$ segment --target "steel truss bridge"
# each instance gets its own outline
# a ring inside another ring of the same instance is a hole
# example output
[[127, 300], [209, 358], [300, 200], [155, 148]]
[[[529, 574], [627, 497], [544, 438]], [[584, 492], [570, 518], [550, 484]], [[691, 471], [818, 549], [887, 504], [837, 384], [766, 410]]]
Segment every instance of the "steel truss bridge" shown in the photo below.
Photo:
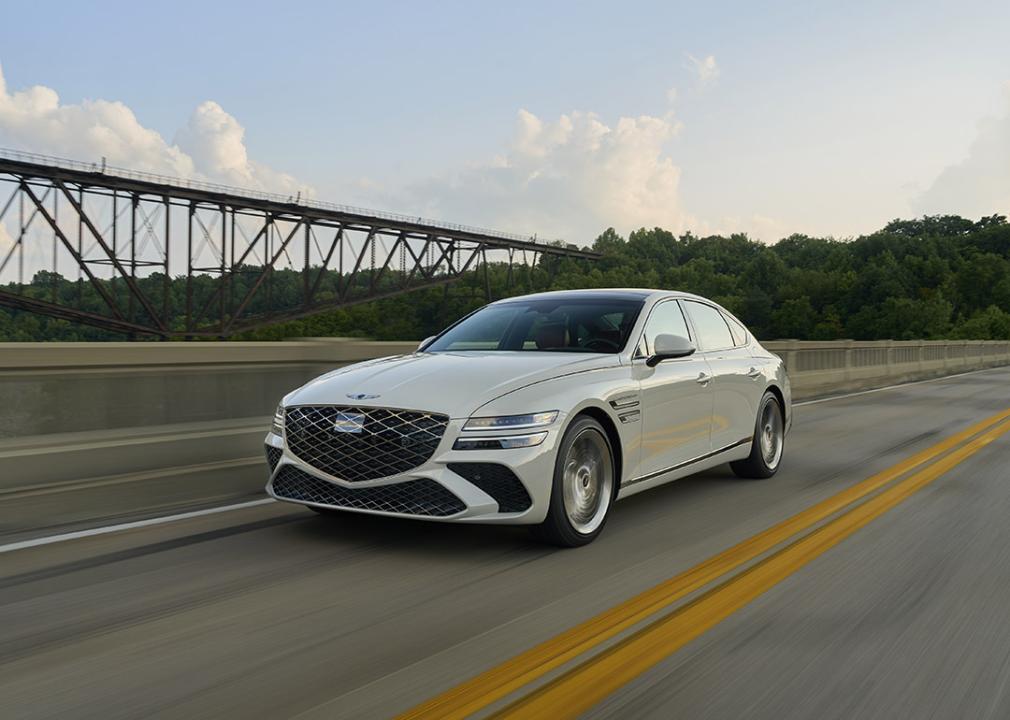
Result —
[[179, 337], [224, 337], [271, 323], [309, 316], [326, 310], [446, 284], [483, 269], [486, 292], [489, 296], [488, 263], [507, 263], [508, 285], [512, 284], [514, 266], [531, 270], [543, 256], [594, 259], [599, 255], [569, 245], [538, 242], [533, 238], [417, 218], [179, 179], [25, 153], [2, 151], [0, 155], [0, 306], [72, 321], [134, 336]]

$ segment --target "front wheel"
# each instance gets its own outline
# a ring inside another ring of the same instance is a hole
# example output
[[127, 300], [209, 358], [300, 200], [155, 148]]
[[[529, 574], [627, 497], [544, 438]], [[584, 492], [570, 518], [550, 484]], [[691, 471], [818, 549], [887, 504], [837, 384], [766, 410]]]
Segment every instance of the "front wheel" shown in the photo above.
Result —
[[612, 503], [616, 484], [614, 454], [605, 430], [595, 419], [581, 415], [568, 427], [560, 443], [554, 471], [549, 509], [545, 521], [532, 530], [541, 540], [563, 547], [576, 547], [589, 543], [602, 531]]
[[771, 392], [766, 392], [759, 405], [757, 417], [750, 455], [745, 459], [729, 463], [737, 477], [762, 479], [771, 477], [776, 473], [780, 465], [784, 449], [785, 429], [783, 410], [776, 396]]

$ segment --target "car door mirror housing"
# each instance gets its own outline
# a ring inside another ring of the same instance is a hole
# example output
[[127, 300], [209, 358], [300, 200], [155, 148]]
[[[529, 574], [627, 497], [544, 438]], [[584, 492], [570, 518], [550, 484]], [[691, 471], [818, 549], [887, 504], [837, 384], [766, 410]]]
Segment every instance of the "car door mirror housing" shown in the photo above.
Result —
[[419, 352], [423, 350], [423, 348], [434, 340], [436, 336], [429, 336], [420, 342], [417, 348], [416, 352]]
[[647, 358], [646, 363], [649, 367], [653, 367], [664, 360], [686, 357], [696, 352], [696, 347], [689, 339], [678, 335], [668, 334], [658, 334], [654, 340], [653, 353]]

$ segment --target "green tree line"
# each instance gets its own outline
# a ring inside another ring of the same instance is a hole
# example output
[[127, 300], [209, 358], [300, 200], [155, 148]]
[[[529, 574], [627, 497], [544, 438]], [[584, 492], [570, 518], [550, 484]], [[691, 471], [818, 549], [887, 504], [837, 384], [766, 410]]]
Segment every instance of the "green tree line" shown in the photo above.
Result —
[[[793, 235], [768, 246], [741, 234], [699, 237], [690, 233], [678, 236], [659, 228], [637, 230], [625, 238], [609, 228], [591, 246], [603, 256], [596, 262], [544, 256], [535, 267], [516, 266], [510, 274], [504, 263], [493, 263], [453, 284], [417, 290], [405, 295], [325, 311], [311, 317], [274, 324], [238, 335], [235, 339], [277, 339], [313, 336], [359, 336], [380, 339], [419, 339], [435, 333], [460, 316], [492, 299], [547, 289], [603, 287], [645, 287], [683, 290], [712, 298], [739, 316], [760, 339], [1010, 339], [1010, 225], [1005, 217], [996, 215], [974, 221], [951, 215], [893, 221], [879, 231], [850, 240]], [[0, 310], [0, 340], [89, 340], [122, 339], [122, 335], [23, 312]], [[101, 303], [87, 284], [49, 273], [38, 273], [30, 286], [11, 290], [98, 310]], [[254, 314], [297, 308], [304, 283], [295, 271], [277, 271], [270, 279], [270, 293], [260, 293], [248, 310]], [[187, 296], [184, 278], [168, 280], [170, 311], [177, 318]], [[214, 280], [198, 277], [194, 294], [201, 303], [213, 292]], [[335, 297], [337, 276], [331, 272], [321, 287], [322, 300]], [[142, 281], [153, 292], [167, 285], [163, 276], [153, 275]], [[258, 269], [250, 268], [249, 280], [238, 279], [232, 291], [240, 298]], [[400, 279], [394, 271], [384, 280], [391, 289]], [[112, 290], [121, 298], [125, 289], [110, 282]]]

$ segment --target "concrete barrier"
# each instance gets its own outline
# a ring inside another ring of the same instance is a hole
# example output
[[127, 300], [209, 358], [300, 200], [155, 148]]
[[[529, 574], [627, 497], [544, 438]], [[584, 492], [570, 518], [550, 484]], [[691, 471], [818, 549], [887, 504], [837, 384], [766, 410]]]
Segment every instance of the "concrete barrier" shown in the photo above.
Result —
[[181, 511], [260, 496], [266, 478], [262, 443], [273, 409], [284, 394], [323, 372], [357, 361], [413, 351], [417, 342], [387, 343], [335, 338], [303, 341], [232, 343], [0, 343], [0, 537], [19, 539], [59, 529], [70, 530], [101, 523]]
[[[165, 343], [0, 343], [0, 500], [43, 492], [54, 493], [85, 487], [114, 487], [151, 478], [184, 477], [200, 496], [221, 498], [211, 490], [226, 478], [233, 493], [256, 492], [264, 482], [261, 441], [276, 403], [285, 393], [327, 370], [369, 358], [412, 352], [416, 342], [376, 342], [337, 338], [279, 342]], [[1010, 341], [817, 342], [784, 340], [764, 343], [783, 358], [788, 367], [796, 400], [1010, 364]], [[19, 523], [0, 516], [0, 530]], [[138, 503], [144, 503], [144, 492], [132, 492]]]
[[366, 359], [413, 351], [417, 342], [379, 342], [334, 338], [286, 342], [186, 343], [0, 343], [0, 441], [47, 434], [126, 429], [258, 417], [271, 414], [281, 396], [311, 378], [330, 369]]
[[782, 340], [763, 343], [765, 347], [783, 358], [791, 379], [794, 399], [799, 400], [826, 395], [954, 374], [967, 371], [1010, 364], [1010, 341], [809, 341]]

